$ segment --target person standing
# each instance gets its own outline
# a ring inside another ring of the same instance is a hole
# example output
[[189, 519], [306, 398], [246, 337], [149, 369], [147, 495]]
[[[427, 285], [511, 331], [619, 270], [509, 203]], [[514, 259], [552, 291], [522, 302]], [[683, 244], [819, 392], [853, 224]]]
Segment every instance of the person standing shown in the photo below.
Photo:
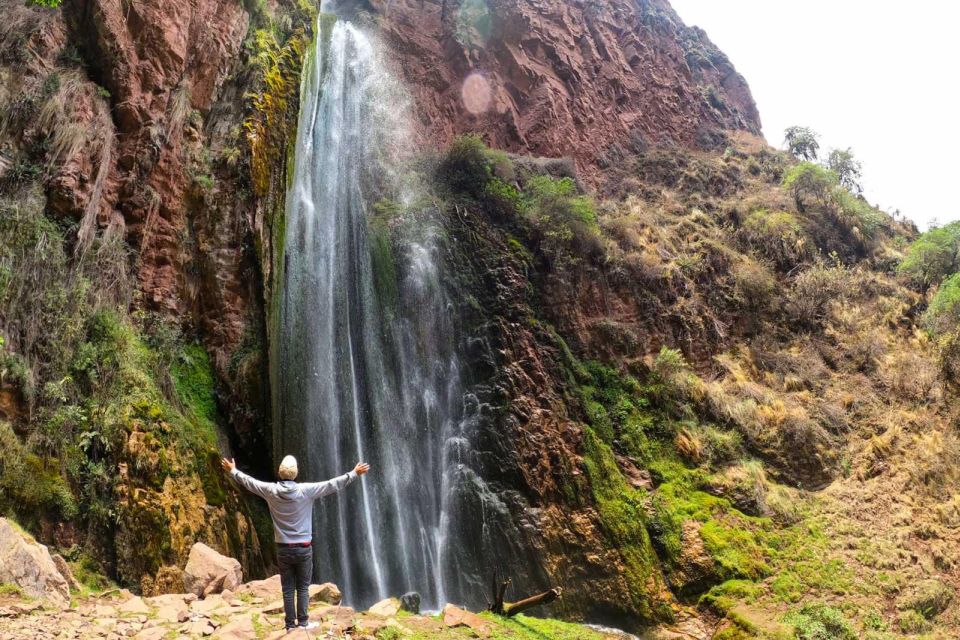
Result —
[[283, 597], [286, 631], [299, 628], [314, 629], [318, 623], [308, 621], [309, 584], [311, 584], [313, 567], [312, 530], [312, 508], [315, 500], [338, 491], [369, 471], [370, 467], [367, 463], [359, 462], [350, 472], [327, 481], [311, 483], [297, 483], [298, 468], [296, 459], [289, 454], [282, 459], [278, 471], [279, 481], [270, 483], [257, 480], [237, 469], [234, 459], [222, 458], [222, 467], [239, 486], [267, 501], [272, 518]]

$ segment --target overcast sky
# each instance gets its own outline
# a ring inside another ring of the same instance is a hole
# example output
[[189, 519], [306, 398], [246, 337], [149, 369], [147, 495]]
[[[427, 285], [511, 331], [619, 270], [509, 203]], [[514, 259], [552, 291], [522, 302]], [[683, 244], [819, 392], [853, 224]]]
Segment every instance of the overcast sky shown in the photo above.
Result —
[[960, 146], [960, 3], [950, 0], [807, 0], [802, 3], [764, 0], [670, 0], [685, 23], [702, 27], [745, 77], [758, 105], [766, 138], [773, 146], [782, 146], [784, 128], [794, 124], [808, 126], [821, 134], [821, 150], [850, 146], [863, 164], [865, 195], [873, 203], [889, 211], [898, 209], [924, 230], [932, 219], [942, 224], [960, 218], [960, 196], [957, 192]]

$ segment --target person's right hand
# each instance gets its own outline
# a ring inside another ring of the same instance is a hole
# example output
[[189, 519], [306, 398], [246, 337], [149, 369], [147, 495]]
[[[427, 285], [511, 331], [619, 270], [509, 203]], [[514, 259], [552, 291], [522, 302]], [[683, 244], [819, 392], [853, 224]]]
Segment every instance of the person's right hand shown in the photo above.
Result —
[[358, 462], [353, 471], [359, 476], [366, 474], [370, 469], [370, 465], [366, 463], [362, 462]]
[[228, 473], [230, 473], [236, 466], [234, 459], [222, 458], [221, 463], [222, 469]]

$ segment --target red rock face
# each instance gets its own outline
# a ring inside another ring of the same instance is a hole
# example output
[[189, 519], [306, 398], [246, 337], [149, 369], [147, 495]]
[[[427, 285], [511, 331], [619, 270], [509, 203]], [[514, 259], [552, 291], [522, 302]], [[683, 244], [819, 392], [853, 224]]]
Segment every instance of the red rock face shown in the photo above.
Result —
[[492, 146], [534, 155], [574, 157], [581, 171], [593, 183], [600, 179], [599, 171], [652, 143], [708, 144], [718, 130], [760, 131], [760, 118], [746, 82], [700, 29], [686, 27], [665, 0], [611, 0], [599, 3], [576, 0], [393, 0], [372, 3], [380, 14], [379, 22], [395, 57], [397, 69], [410, 87], [427, 143], [440, 146], [462, 132], [480, 132]]
[[101, 224], [112, 222], [126, 226], [128, 240], [138, 253], [139, 283], [146, 305], [174, 312], [183, 311], [183, 230], [186, 226], [187, 192], [192, 178], [186, 173], [185, 123], [195, 109], [203, 115], [210, 107], [222, 82], [236, 61], [247, 27], [248, 18], [240, 3], [224, 0], [167, 0], [163, 2], [121, 2], [117, 0], [71, 0], [62, 7], [74, 41], [79, 44], [95, 66], [92, 75], [110, 92], [116, 133], [116, 149], [112, 156], [113, 165], [100, 214]]

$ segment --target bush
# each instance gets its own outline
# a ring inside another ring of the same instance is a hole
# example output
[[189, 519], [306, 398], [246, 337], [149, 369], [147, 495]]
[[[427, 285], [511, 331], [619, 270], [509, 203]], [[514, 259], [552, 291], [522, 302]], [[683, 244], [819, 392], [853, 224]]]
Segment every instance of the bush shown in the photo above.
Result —
[[760, 254], [772, 261], [781, 269], [785, 271], [793, 268], [806, 257], [808, 250], [806, 237], [795, 214], [783, 211], [768, 211], [764, 209], [758, 209], [749, 214], [744, 220], [738, 232], [738, 237], [747, 248]]
[[839, 183], [837, 175], [830, 170], [810, 162], [802, 162], [789, 170], [783, 180], [782, 186], [789, 191], [793, 197], [799, 211], [804, 212], [807, 206], [813, 204], [826, 209], [831, 203], [831, 195]]
[[[590, 258], [597, 258], [604, 253], [593, 200], [587, 195], [578, 195], [575, 182], [570, 178], [555, 178], [548, 176], [534, 176], [527, 181], [522, 194], [522, 207], [524, 212], [542, 233], [548, 252], [555, 257], [570, 259], [577, 255], [585, 255]], [[568, 255], [571, 248], [573, 255]]]
[[798, 324], [810, 328], [820, 327], [826, 319], [831, 304], [848, 293], [851, 286], [848, 270], [841, 266], [828, 267], [822, 264], [817, 264], [803, 271], [795, 277], [791, 288], [788, 293], [787, 311]]
[[493, 165], [486, 146], [478, 135], [470, 134], [458, 137], [452, 142], [437, 169], [438, 180], [454, 193], [464, 194], [476, 199], [481, 199], [485, 193], [488, 184], [493, 177]]
[[942, 336], [960, 327], [960, 273], [955, 273], [944, 280], [937, 291], [923, 317], [923, 322], [930, 331], [936, 335]]
[[857, 640], [857, 636], [850, 623], [840, 611], [832, 607], [818, 603], [805, 605], [799, 612], [788, 615], [786, 620], [795, 626], [794, 636], [799, 640]]
[[925, 289], [960, 269], [960, 220], [922, 234], [911, 244], [904, 259], [898, 267], [898, 272], [909, 279], [916, 285]]

